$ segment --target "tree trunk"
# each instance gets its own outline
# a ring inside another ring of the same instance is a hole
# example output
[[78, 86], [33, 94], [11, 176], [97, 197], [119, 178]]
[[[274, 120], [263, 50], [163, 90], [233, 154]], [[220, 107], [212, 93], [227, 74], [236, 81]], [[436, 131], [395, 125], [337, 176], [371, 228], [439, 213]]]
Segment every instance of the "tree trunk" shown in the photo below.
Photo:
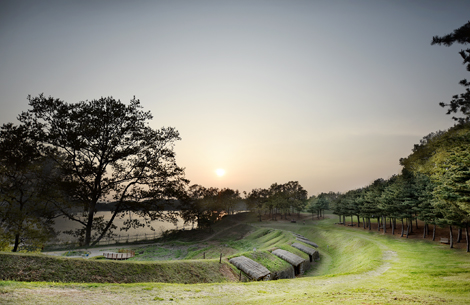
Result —
[[390, 219], [390, 225], [392, 229], [392, 235], [394, 235], [395, 227], [395, 223], [394, 219], [393, 222], [391, 217]]
[[118, 213], [119, 210], [120, 212], [120, 208], [122, 203], [122, 202], [123, 201], [119, 202], [117, 206], [116, 206], [112, 216], [111, 217], [108, 221], [105, 227], [102, 231], [99, 237], [93, 242], [91, 246], [93, 246], [97, 244], [105, 235], [108, 231], [111, 226], [112, 225], [115, 218]]
[[13, 252], [17, 252], [19, 247], [20, 239], [20, 234], [18, 233], [16, 234], [15, 235], [15, 240], [14, 247], [12, 251]]
[[462, 234], [462, 229], [460, 226], [458, 229], [457, 243], [460, 243]]
[[401, 222], [401, 236], [399, 237], [403, 237], [404, 233], [404, 222], [402, 217]]
[[452, 250], [453, 246], [453, 234], [452, 227], [451, 225], [449, 226], [450, 232], [450, 247]]
[[389, 219], [390, 223], [390, 227], [392, 227], [392, 221], [393, 223], [392, 218], [391, 216]]
[[468, 224], [467, 222], [465, 226], [466, 230], [466, 252], [470, 252], [469, 236], [468, 228]]
[[435, 223], [433, 226], [433, 232], [432, 241], [435, 241], [436, 225]]
[[380, 231], [380, 217], [377, 217], [378, 231]]
[[[15, 235], [15, 239], [14, 246], [12, 250], [12, 252], [17, 252], [19, 248], [20, 240], [20, 234], [23, 230], [22, 231], [23, 223], [22, 219], [20, 223], [19, 221], [19, 227], [16, 229], [18, 230], [16, 234]], [[20, 214], [22, 214], [25, 203], [23, 200], [23, 196], [21, 195], [20, 203], [19, 206]]]
[[[407, 219], [407, 227], [406, 238], [408, 238], [410, 233], [410, 227], [412, 226], [412, 221], [409, 219]], [[411, 226], [410, 225], [411, 222]]]
[[343, 215], [343, 225], [346, 225], [345, 215]]
[[[90, 205], [90, 207], [88, 210], [88, 216], [85, 228], [85, 238], [82, 246], [89, 246], [91, 241], [91, 236], [93, 221], [94, 211], [94, 207], [91, 203]], [[92, 205], [93, 207], [93, 208], [91, 207]]]
[[385, 235], [386, 231], [386, 216], [383, 216], [383, 232]]
[[358, 229], [360, 225], [360, 219], [359, 215], [357, 215]]
[[351, 224], [353, 227], [353, 215], [351, 215]]
[[412, 218], [410, 218], [409, 221], [409, 233], [412, 234], [413, 232], [413, 225]]
[[423, 240], [426, 236], [426, 223], [424, 224], [423, 233]]
[[369, 232], [371, 229], [371, 220], [369, 217], [368, 220]]
[[366, 223], [364, 217], [363, 218], [363, 229], [366, 229]]
[[416, 217], [416, 230], [418, 230], [418, 219]]

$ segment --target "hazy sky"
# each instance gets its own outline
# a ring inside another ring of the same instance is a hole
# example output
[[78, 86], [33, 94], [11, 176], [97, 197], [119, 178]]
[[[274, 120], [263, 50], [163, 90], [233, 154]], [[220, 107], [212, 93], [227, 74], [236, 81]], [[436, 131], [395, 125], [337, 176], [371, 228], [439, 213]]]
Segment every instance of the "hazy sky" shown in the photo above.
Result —
[[[452, 95], [465, 91], [457, 82], [468, 75], [457, 52], [463, 47], [430, 46], [433, 35], [446, 35], [470, 20], [470, 1], [391, 0], [349, 1], [260, 1], [26, 1], [2, 1], [0, 8], [0, 124], [16, 120], [17, 115], [28, 108], [27, 95], [45, 94], [70, 102], [112, 96], [126, 103], [135, 95], [154, 116], [151, 127], [174, 126], [183, 138], [176, 145], [177, 163], [185, 169], [190, 182], [207, 186], [236, 188], [242, 191], [297, 180], [311, 195], [331, 191], [344, 191], [366, 185], [378, 178], [387, 178], [400, 171], [399, 159], [410, 154], [413, 145], [430, 132], [450, 127], [454, 122], [437, 103], [450, 101]], [[220, 179], [214, 172], [218, 168], [224, 168], [227, 174]]]

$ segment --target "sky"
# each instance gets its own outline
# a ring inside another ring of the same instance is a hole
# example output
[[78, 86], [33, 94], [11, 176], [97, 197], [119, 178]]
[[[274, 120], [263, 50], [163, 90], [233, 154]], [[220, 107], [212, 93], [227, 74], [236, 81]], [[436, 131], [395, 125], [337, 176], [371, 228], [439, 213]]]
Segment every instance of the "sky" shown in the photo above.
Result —
[[[43, 94], [71, 103], [111, 96], [128, 104], [134, 95], [154, 117], [150, 124], [154, 128], [173, 126], [179, 131], [182, 139], [175, 146], [177, 164], [185, 169], [186, 177], [194, 184], [220, 188], [227, 187], [248, 192], [255, 188], [267, 188], [273, 183], [299, 182], [312, 195], [328, 191], [342, 192], [368, 185], [377, 178], [387, 178], [400, 172], [399, 159], [409, 155], [414, 144], [431, 132], [450, 128], [455, 123], [438, 104], [450, 101], [452, 96], [465, 90], [457, 83], [468, 75], [458, 53], [462, 46], [430, 46], [432, 36], [450, 33], [470, 20], [470, 1], [405, 0], [309, 1], [294, 0], [212, 1], [38, 1], [6, 0], [0, 4], [0, 123], [15, 122], [18, 114], [29, 108], [27, 96]], [[215, 174], [218, 168], [226, 170], [221, 178]]]

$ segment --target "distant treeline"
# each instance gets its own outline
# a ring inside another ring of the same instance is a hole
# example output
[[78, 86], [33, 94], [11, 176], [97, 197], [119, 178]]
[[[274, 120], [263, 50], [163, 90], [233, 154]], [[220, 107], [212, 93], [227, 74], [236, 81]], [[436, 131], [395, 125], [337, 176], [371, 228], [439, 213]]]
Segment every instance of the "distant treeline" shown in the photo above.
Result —
[[[429, 232], [428, 225], [448, 226], [450, 236], [450, 247], [453, 248], [453, 228], [457, 228], [457, 243], [462, 239], [462, 229], [464, 229], [467, 243], [467, 253], [470, 249], [468, 228], [470, 221], [470, 122], [461, 122], [448, 130], [431, 133], [414, 146], [412, 154], [400, 160], [403, 169], [401, 174], [393, 176], [387, 180], [379, 179], [367, 186], [341, 194], [334, 202], [333, 209], [335, 214], [340, 215], [340, 222], [344, 222], [346, 217], [356, 216], [359, 224], [362, 217], [363, 228], [370, 227], [370, 218], [377, 218], [380, 227], [385, 231], [388, 219], [393, 234], [398, 220], [401, 224], [401, 236], [408, 235], [412, 230], [412, 222], [419, 219], [425, 223], [424, 238]], [[435, 237], [433, 229], [433, 241]]]

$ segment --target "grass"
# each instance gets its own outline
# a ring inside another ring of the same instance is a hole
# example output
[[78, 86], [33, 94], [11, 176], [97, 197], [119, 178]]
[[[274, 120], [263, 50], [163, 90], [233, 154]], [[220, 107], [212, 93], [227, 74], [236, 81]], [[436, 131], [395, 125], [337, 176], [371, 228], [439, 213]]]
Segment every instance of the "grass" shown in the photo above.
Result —
[[63, 256], [83, 256], [90, 253], [89, 251], [75, 250], [76, 251], [73, 250], [69, 251], [68, 251], [63, 254]]
[[219, 260], [175, 261], [151, 262], [138, 262], [130, 263], [125, 261], [93, 260], [53, 257], [35, 254], [10, 254], [0, 253], [0, 278], [4, 281], [12, 280], [23, 281], [75, 282], [114, 283], [156, 282], [177, 283], [223, 282], [228, 280], [221, 270], [228, 268], [226, 262], [219, 264]]
[[[245, 225], [257, 228], [254, 233], [242, 240], [234, 238], [230, 247], [251, 252], [257, 241], [266, 241], [257, 246], [257, 253], [267, 253], [269, 247], [288, 247], [291, 240], [287, 231], [296, 232], [305, 236], [319, 245], [320, 261], [308, 275], [297, 279], [260, 282], [238, 283], [228, 282], [205, 284], [166, 284], [154, 282], [131, 284], [33, 282], [0, 281], [0, 304], [81, 304], [85, 303], [102, 304], [121, 303], [144, 304], [152, 303], [165, 304], [288, 304], [292, 303], [337, 304], [467, 304], [470, 297], [470, 254], [458, 249], [451, 250], [435, 242], [424, 241], [388, 236], [361, 229], [334, 225], [338, 218], [333, 215], [331, 219], [316, 221], [306, 219], [306, 225], [290, 223], [286, 221], [269, 221], [257, 222], [255, 217]], [[198, 261], [183, 261], [177, 263], [189, 263], [184, 267], [209, 272], [203, 268], [210, 268], [211, 262], [218, 266], [218, 260], [206, 260], [207, 265], [194, 266]], [[171, 269], [172, 276], [179, 277], [172, 262], [164, 262], [167, 269]], [[269, 234], [280, 242], [275, 245], [270, 245]], [[4, 270], [4, 259], [7, 255], [2, 255], [0, 273]], [[150, 267], [153, 263], [137, 263], [134, 265]], [[218, 237], [222, 240], [229, 235], [222, 232]], [[74, 268], [69, 272], [80, 272]], [[60, 260], [80, 260], [63, 258]]]

